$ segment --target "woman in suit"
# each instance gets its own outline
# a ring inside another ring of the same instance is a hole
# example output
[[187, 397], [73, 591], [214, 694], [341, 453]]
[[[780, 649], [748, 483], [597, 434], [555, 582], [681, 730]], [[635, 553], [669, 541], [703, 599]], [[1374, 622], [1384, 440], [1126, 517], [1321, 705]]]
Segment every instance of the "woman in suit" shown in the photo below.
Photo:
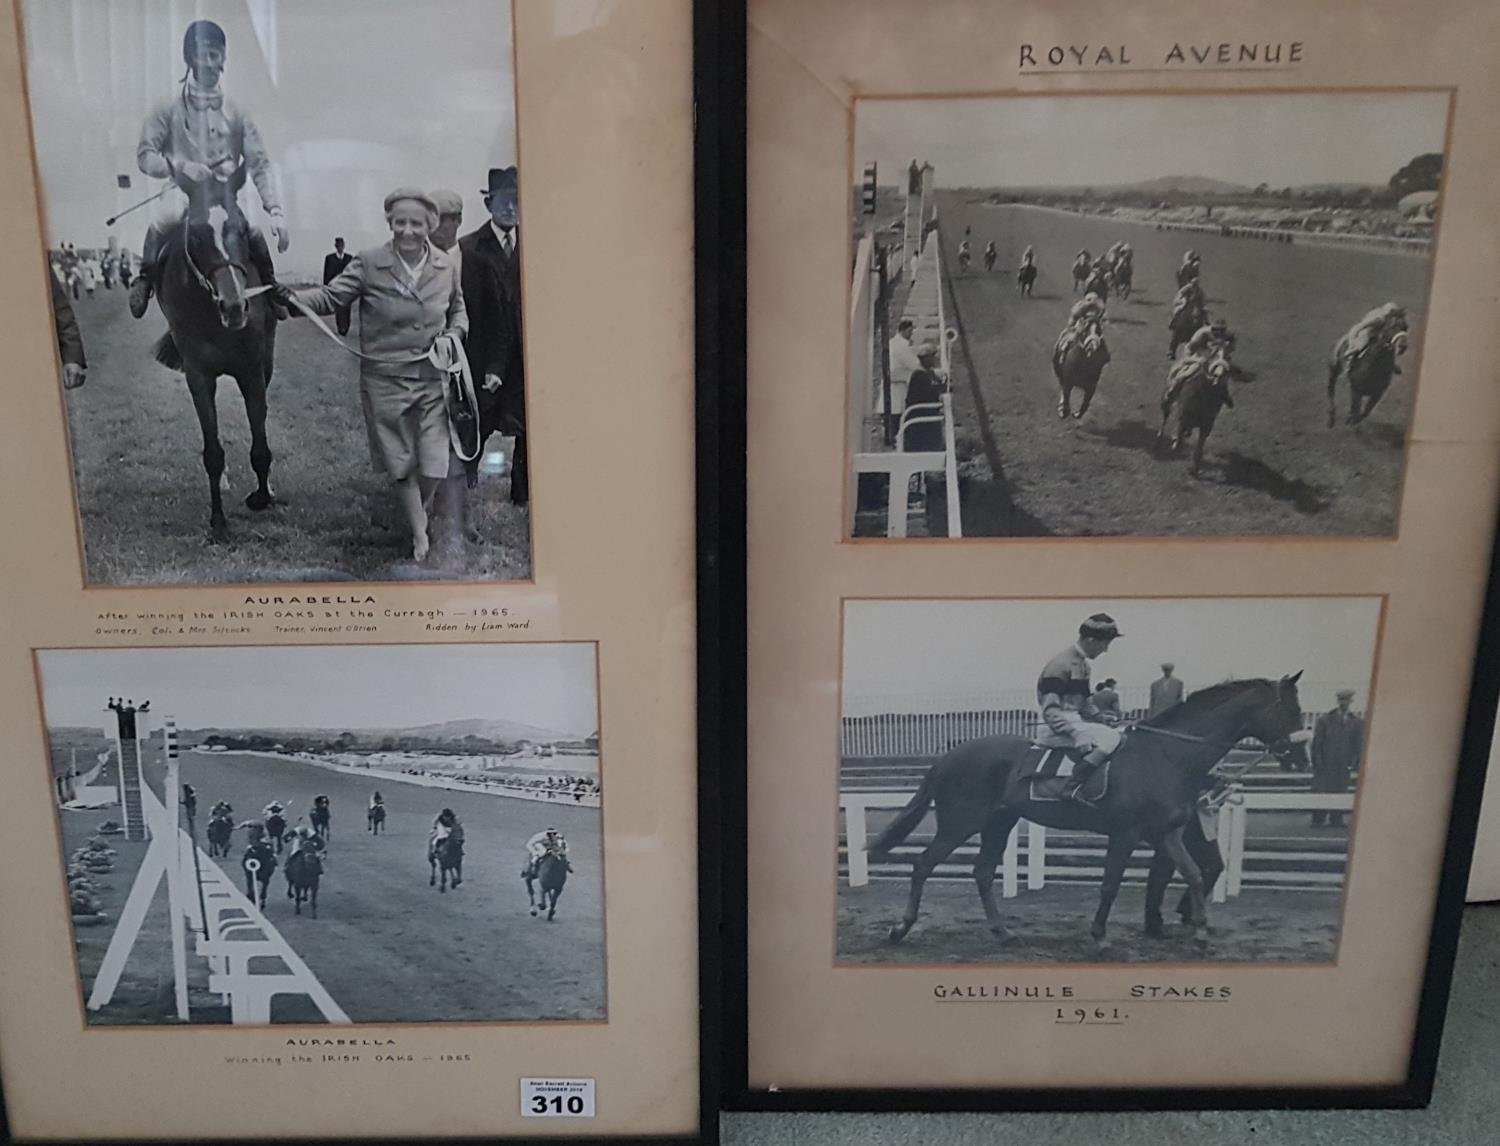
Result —
[[405, 186], [390, 193], [383, 202], [392, 237], [385, 245], [361, 252], [328, 285], [297, 291], [278, 287], [278, 298], [326, 316], [358, 301], [360, 314], [361, 398], [374, 468], [391, 477], [412, 532], [414, 560], [422, 561], [429, 551], [428, 514], [435, 491], [449, 472], [451, 450], [443, 373], [425, 357], [442, 335], [466, 336], [468, 325], [457, 260], [431, 243], [430, 236], [437, 220], [437, 209], [427, 192]]

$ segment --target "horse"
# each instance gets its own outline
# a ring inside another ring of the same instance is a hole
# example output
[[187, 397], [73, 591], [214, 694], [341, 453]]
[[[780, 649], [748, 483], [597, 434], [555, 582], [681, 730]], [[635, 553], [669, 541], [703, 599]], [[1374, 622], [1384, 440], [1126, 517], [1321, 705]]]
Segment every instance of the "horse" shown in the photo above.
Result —
[[367, 830], [375, 834], [381, 834], [386, 820], [386, 806], [382, 803], [369, 806], [367, 813]]
[[992, 245], [986, 248], [983, 254], [983, 261], [986, 272], [992, 272], [996, 264], [998, 257], [998, 253]]
[[1190, 281], [1199, 280], [1201, 272], [1201, 264], [1195, 261], [1182, 263], [1178, 268], [1176, 274], [1176, 282], [1179, 289]]
[[1038, 269], [1035, 263], [1028, 263], [1020, 266], [1016, 278], [1019, 294], [1025, 297], [1030, 297], [1033, 292], [1034, 284], [1038, 276]]
[[280, 813], [273, 813], [264, 817], [263, 826], [266, 838], [274, 845], [276, 855], [282, 854], [284, 846], [284, 840], [287, 829], [287, 821], [285, 815]]
[[1234, 408], [1228, 384], [1233, 369], [1222, 349], [1205, 363], [1180, 364], [1171, 372], [1190, 371], [1179, 383], [1169, 375], [1169, 385], [1161, 401], [1162, 419], [1156, 441], [1158, 453], [1166, 443], [1168, 422], [1174, 401], [1178, 407], [1178, 421], [1176, 433], [1172, 438], [1170, 452], [1174, 455], [1180, 451], [1188, 435], [1197, 430], [1191, 470], [1195, 476], [1200, 472], [1206, 441], [1213, 429], [1218, 415], [1223, 407]]
[[1354, 356], [1348, 354], [1347, 335], [1336, 344], [1330, 360], [1327, 384], [1328, 413], [1327, 424], [1331, 430], [1336, 423], [1335, 404], [1337, 382], [1341, 374], [1347, 372], [1349, 387], [1349, 414], [1346, 420], [1348, 425], [1356, 425], [1368, 417], [1401, 370], [1396, 361], [1408, 350], [1409, 334], [1404, 330], [1399, 330]]
[[957, 257], [961, 272], [967, 272], [969, 268], [971, 260], [971, 252], [966, 244], [960, 247]]
[[266, 903], [268, 886], [277, 864], [274, 852], [268, 844], [263, 841], [253, 841], [246, 849], [241, 858], [241, 866], [245, 875], [246, 896], [264, 910]]
[[1096, 293], [1101, 301], [1107, 302], [1110, 296], [1111, 288], [1111, 275], [1109, 270], [1102, 262], [1095, 264], [1089, 273], [1084, 286], [1084, 293]]
[[[1065, 349], [1054, 352], [1053, 366], [1060, 390], [1058, 417], [1081, 419], [1090, 407], [1103, 370], [1111, 359], [1099, 321], [1095, 319], [1089, 322], [1082, 333], [1074, 337]], [[1076, 413], [1071, 409], [1071, 391], [1079, 388], [1083, 393], [1083, 399]]]
[[[523, 873], [530, 903], [530, 913], [534, 918], [542, 911], [546, 912], [547, 921], [553, 921], [558, 901], [565, 886], [570, 868], [567, 860], [548, 851], [537, 861], [535, 877], [528, 866]], [[540, 896], [536, 890], [534, 884], [540, 884]]]
[[315, 802], [309, 813], [310, 822], [318, 839], [326, 842], [331, 839], [331, 809], [327, 801], [320, 803]]
[[1039, 750], [1025, 737], [1003, 734], [971, 740], [947, 752], [925, 774], [915, 794], [870, 847], [871, 857], [884, 857], [914, 831], [932, 806], [938, 823], [933, 841], [914, 862], [907, 907], [888, 935], [891, 943], [903, 941], [918, 919], [923, 886], [936, 867], [976, 833], [982, 838], [973, 874], [990, 932], [1002, 942], [1008, 937], [992, 892], [995, 872], [1013, 829], [1021, 818], [1053, 828], [1096, 832], [1109, 838], [1102, 886], [1089, 933], [1102, 951], [1107, 947], [1107, 923], [1130, 855], [1142, 839], [1165, 855], [1187, 882], [1189, 919], [1196, 943], [1207, 945], [1206, 890], [1202, 870], [1183, 840], [1202, 793], [1213, 783], [1212, 770], [1243, 738], [1254, 738], [1276, 753], [1288, 751], [1303, 722], [1297, 688], [1301, 672], [1275, 680], [1256, 678], [1214, 684], [1128, 730], [1110, 762], [1105, 793], [1092, 805], [1072, 799], [1035, 799], [1028, 774]]
[[288, 898], [293, 898], [295, 913], [300, 915], [302, 903], [309, 902], [312, 918], [317, 919], [317, 897], [320, 878], [323, 871], [323, 860], [315, 849], [303, 847], [292, 852], [285, 862], [284, 870], [287, 883]]
[[206, 833], [209, 845], [209, 857], [214, 858], [229, 855], [231, 841], [235, 824], [232, 816], [223, 814], [212, 816], [207, 824]]
[[216, 392], [219, 375], [233, 376], [241, 392], [251, 432], [250, 462], [258, 483], [243, 501], [252, 511], [264, 511], [275, 503], [269, 480], [273, 454], [267, 436], [267, 392], [272, 376], [276, 320], [270, 301], [264, 294], [251, 298], [247, 292], [262, 283], [249, 257], [249, 229], [233, 199], [245, 177], [243, 166], [230, 181], [202, 185], [192, 194], [180, 228], [175, 228], [164, 238], [159, 257], [158, 300], [169, 330], [156, 344], [155, 357], [163, 366], [184, 373], [203, 436], [202, 458], [210, 489], [210, 537], [213, 542], [227, 541], [229, 533], [222, 502], [222, 478], [226, 459], [219, 434]]
[[1174, 311], [1168, 320], [1169, 336], [1168, 359], [1175, 359], [1179, 346], [1189, 341], [1194, 333], [1208, 323], [1209, 316], [1205, 307], [1200, 303], [1192, 303]]
[[441, 894], [448, 890], [451, 872], [451, 886], [456, 889], [462, 882], [463, 841], [457, 834], [451, 833], [432, 840], [428, 843], [427, 855], [431, 870], [429, 886], [438, 886]]
[[1121, 299], [1129, 299], [1133, 286], [1133, 265], [1130, 259], [1119, 259], [1112, 269], [1112, 286]]
[[1073, 293], [1078, 293], [1083, 284], [1087, 282], [1092, 269], [1092, 261], [1087, 252], [1080, 252], [1073, 262], [1072, 267]]

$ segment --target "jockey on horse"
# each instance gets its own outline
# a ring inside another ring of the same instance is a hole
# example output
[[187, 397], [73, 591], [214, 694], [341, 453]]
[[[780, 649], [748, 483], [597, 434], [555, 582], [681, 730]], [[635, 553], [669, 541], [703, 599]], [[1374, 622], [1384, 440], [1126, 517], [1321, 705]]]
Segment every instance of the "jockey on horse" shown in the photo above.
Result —
[[1200, 277], [1201, 271], [1201, 258], [1195, 249], [1189, 249], [1185, 253], [1176, 274], [1178, 284], [1181, 286]]
[[547, 854], [552, 854], [562, 861], [570, 873], [572, 869], [568, 857], [568, 844], [560, 832], [554, 827], [549, 827], [533, 836], [526, 842], [527, 863], [523, 871], [523, 877], [527, 879], [537, 879], [540, 862]]
[[464, 840], [464, 831], [460, 820], [455, 812], [450, 808], [443, 808], [434, 819], [429, 839], [429, 851], [442, 841], [452, 836], [461, 844]]
[[[1163, 399], [1163, 410], [1167, 409], [1177, 400], [1185, 383], [1221, 353], [1228, 364], [1236, 345], [1236, 337], [1228, 327], [1226, 320], [1221, 317], [1198, 329], [1187, 342], [1182, 360], [1169, 372], [1169, 384]], [[1228, 398], [1227, 377], [1240, 375], [1230, 362], [1230, 370], [1226, 377], [1225, 404], [1233, 409], [1233, 402]]]
[[996, 247], [995, 242], [992, 240], [987, 243], [983, 253], [983, 259], [986, 271], [992, 271], [998, 259], [998, 251]]
[[276, 284], [271, 254], [264, 235], [244, 217], [236, 197], [247, 172], [270, 219], [280, 253], [287, 250], [290, 236], [276, 187], [271, 162], [256, 126], [248, 114], [226, 98], [219, 84], [228, 54], [225, 33], [217, 23], [199, 19], [188, 26], [183, 43], [183, 58], [187, 68], [177, 96], [158, 105], [144, 123], [137, 151], [137, 165], [144, 175], [172, 181], [145, 236], [139, 276], [130, 287], [129, 306], [132, 317], [143, 318], [159, 274], [158, 255], [166, 232], [182, 223], [192, 191], [208, 186], [217, 204], [227, 211], [232, 225], [242, 227], [248, 235], [250, 256], [264, 285]]
[[1122, 734], [1118, 729], [1101, 722], [1101, 715], [1095, 707], [1090, 682], [1090, 661], [1108, 650], [1111, 642], [1122, 635], [1113, 619], [1108, 614], [1098, 613], [1087, 618], [1080, 626], [1078, 640], [1050, 659], [1042, 669], [1037, 686], [1037, 696], [1045, 731], [1037, 739], [1042, 746], [1071, 749], [1075, 764], [1070, 795], [1076, 797], [1090, 776], [1121, 744]]
[[1406, 308], [1392, 301], [1368, 311], [1345, 335], [1342, 341], [1344, 360], [1350, 363], [1371, 347], [1381, 345], [1398, 332], [1405, 332], [1409, 329]]
[[1091, 325], [1098, 323], [1102, 327], [1106, 320], [1106, 306], [1101, 297], [1094, 292], [1090, 292], [1072, 306], [1067, 324], [1060, 334], [1054, 349], [1054, 362], [1062, 356], [1072, 344], [1088, 330]]

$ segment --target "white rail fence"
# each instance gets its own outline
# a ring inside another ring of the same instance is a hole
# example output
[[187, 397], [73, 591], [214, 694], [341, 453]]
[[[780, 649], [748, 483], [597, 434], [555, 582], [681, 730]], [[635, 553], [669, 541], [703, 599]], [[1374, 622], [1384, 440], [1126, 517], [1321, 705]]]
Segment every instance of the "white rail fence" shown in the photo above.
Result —
[[[272, 1000], [277, 996], [306, 996], [330, 1024], [351, 1024], [351, 1020], [281, 934], [224, 870], [200, 848], [195, 872], [193, 840], [181, 829], [176, 831], [175, 861], [181, 886], [192, 889], [201, 876], [202, 902], [191, 892], [181, 897], [182, 916], [174, 920], [174, 927], [188, 927], [196, 936], [196, 953], [209, 964], [209, 989], [218, 994], [230, 1008], [232, 1024], [270, 1024]], [[143, 795], [153, 820], [153, 831], [172, 832], [171, 817], [156, 796], [143, 785]]]
[[[1248, 851], [1246, 827], [1249, 811], [1296, 810], [1348, 813], [1353, 810], [1354, 794], [1272, 793], [1240, 792], [1219, 806], [1215, 832], [1225, 863], [1225, 872], [1213, 888], [1214, 903], [1241, 895], [1248, 861], [1273, 859], [1289, 861], [1330, 858], [1326, 853], [1257, 853]], [[1102, 856], [1103, 847], [1049, 847], [1047, 827], [1023, 820], [1010, 835], [1000, 866], [1002, 897], [1017, 898], [1024, 878], [1026, 891], [1045, 888], [1049, 873], [1048, 858]], [[849, 887], [863, 887], [870, 882], [868, 810], [903, 808], [913, 793], [846, 791], [840, 794], [840, 805], [844, 815]], [[1342, 886], [1343, 876], [1326, 873], [1286, 873], [1257, 871], [1256, 878], [1266, 882]], [[1071, 866], [1053, 866], [1052, 875], [1102, 877], [1102, 868]], [[1020, 853], [1021, 833], [1028, 833], [1024, 864]]]
[[[917, 342], [932, 338], [940, 348], [940, 368], [945, 388], [938, 401], [903, 405], [895, 436], [895, 450], [866, 450], [866, 418], [884, 412], [884, 390], [880, 374], [875, 309], [878, 303], [878, 278], [874, 265], [874, 235], [864, 236], [856, 254], [850, 319], [848, 431], [855, 492], [860, 474], [887, 474], [886, 537], [907, 537], [909, 512], [908, 493], [913, 478], [924, 473], [943, 473], [945, 483], [947, 536], [962, 537], [955, 430], [951, 391], [946, 388], [951, 372], [940, 241], [936, 227], [928, 233], [921, 253], [915, 261], [904, 317], [913, 320]], [[941, 425], [944, 448], [937, 450], [906, 450], [907, 430], [924, 425]]]

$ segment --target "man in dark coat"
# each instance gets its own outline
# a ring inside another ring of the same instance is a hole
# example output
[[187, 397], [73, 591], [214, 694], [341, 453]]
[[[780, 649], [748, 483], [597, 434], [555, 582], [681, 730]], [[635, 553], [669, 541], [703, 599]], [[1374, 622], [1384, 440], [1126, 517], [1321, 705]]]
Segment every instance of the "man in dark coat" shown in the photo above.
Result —
[[[483, 197], [491, 216], [483, 225], [460, 239], [463, 291], [470, 322], [467, 350], [474, 373], [484, 379], [479, 391], [481, 455], [484, 442], [497, 431], [515, 436], [515, 450], [511, 470], [511, 501], [524, 506], [530, 501], [525, 404], [517, 169], [509, 167], [489, 170], [489, 186]], [[467, 469], [471, 487], [477, 480], [478, 461]]]
[[[1349, 791], [1352, 776], [1359, 766], [1364, 744], [1364, 721], [1350, 710], [1354, 692], [1346, 689], [1336, 692], [1337, 707], [1317, 717], [1311, 746], [1312, 778], [1311, 790], [1316, 793], [1344, 793]], [[1344, 826], [1343, 812], [1314, 810], [1312, 814], [1312, 827], [1321, 826], [1325, 821], [1332, 827]]]
[[1149, 691], [1149, 706], [1147, 716], [1148, 720], [1182, 701], [1184, 697], [1184, 686], [1182, 681], [1174, 676], [1175, 665], [1169, 661], [1161, 665], [1162, 676], [1151, 683]]
[[[341, 236], [334, 239], [334, 251], [325, 256], [321, 281], [326, 285], [335, 279], [352, 260], [353, 256], [345, 251], [345, 241]], [[337, 330], [341, 336], [349, 334], [352, 306], [345, 306], [337, 309], [335, 314]]]
[[63, 371], [64, 389], [73, 389], [83, 385], [86, 378], [86, 359], [80, 329], [66, 292], [55, 274], [49, 272], [47, 277], [51, 285], [53, 313]]

